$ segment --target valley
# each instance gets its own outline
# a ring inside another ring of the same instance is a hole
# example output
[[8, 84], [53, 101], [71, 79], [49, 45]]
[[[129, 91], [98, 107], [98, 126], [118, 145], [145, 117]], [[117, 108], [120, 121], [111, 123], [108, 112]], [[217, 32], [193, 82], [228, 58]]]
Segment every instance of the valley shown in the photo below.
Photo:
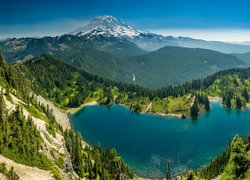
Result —
[[[177, 85], [196, 79], [205, 77], [221, 70], [239, 67], [247, 67], [249, 63], [245, 60], [249, 57], [241, 59], [241, 54], [250, 51], [250, 47], [241, 45], [218, 42], [209, 42], [188, 38], [182, 38], [166, 37], [156, 34], [139, 31], [111, 16], [103, 16], [92, 19], [85, 27], [79, 29], [74, 32], [55, 37], [7, 39], [6, 41], [0, 42], [0, 46], [5, 54], [8, 63], [20, 62], [24, 62], [30, 59], [43, 54], [49, 54], [92, 74], [117, 81], [121, 81], [127, 83], [135, 83], [145, 87], [157, 89], [169, 85]], [[141, 47], [141, 41], [154, 44], [149, 45], [153, 50]], [[229, 48], [235, 51], [219, 51], [219, 47], [227, 49], [228, 46], [233, 46]], [[210, 45], [216, 44], [216, 48], [210, 47]], [[200, 44], [209, 44], [204, 46]], [[159, 43], [162, 45], [154, 45]]]
[[142, 2], [96, 1], [40, 1], [34, 2], [25, 0], [21, 2], [1, 2], [0, 23], [0, 180], [53, 180], [142, 180], [155, 179], [178, 180], [250, 180], [250, 65], [250, 51], [248, 3], [202, 1], [166, 1], [152, 2], [147, 0]]
[[[218, 121], [224, 126], [223, 122], [212, 115], [213, 113], [217, 114], [216, 109], [220, 109], [218, 113], [218, 118], [221, 118], [221, 114], [228, 116], [221, 119], [228, 121], [232, 116], [223, 108], [219, 105], [210, 105], [209, 99], [213, 99], [212, 97], [221, 97], [224, 105], [229, 108], [242, 109], [248, 106], [249, 98], [248, 99], [249, 69], [234, 69], [222, 71], [203, 79], [190, 82], [175, 87], [171, 86], [156, 90], [152, 90], [135, 85], [120, 83], [92, 75], [71, 65], [65, 63], [50, 55], [42, 55], [28, 61], [23, 64], [7, 65], [4, 60], [4, 56], [1, 54], [3, 67], [2, 72], [4, 73], [6, 69], [11, 69], [10, 74], [6, 74], [8, 78], [1, 76], [3, 82], [2, 86], [6, 88], [11, 92], [16, 92], [16, 96], [31, 104], [27, 110], [23, 111], [31, 114], [35, 123], [37, 125], [44, 121], [49, 125], [42, 125], [46, 134], [41, 137], [46, 138], [50, 133], [52, 137], [62, 133], [62, 129], [69, 128], [68, 124], [69, 120], [59, 116], [60, 113], [53, 104], [65, 111], [74, 108], [78, 107], [85, 103], [96, 101], [101, 105], [110, 106], [110, 110], [114, 109], [118, 109], [118, 114], [122, 113], [124, 107], [111, 104], [122, 104], [126, 106], [134, 112], [143, 112], [163, 115], [165, 114], [170, 117], [164, 117], [153, 115], [136, 115], [132, 118], [128, 116], [128, 119], [138, 118], [143, 121], [149, 117], [149, 124], [159, 121], [167, 125], [160, 125], [167, 131], [170, 122], [175, 122], [181, 126], [187, 123], [195, 132], [199, 130], [199, 124], [207, 128], [208, 125], [202, 125], [202, 122], [214, 123], [218, 126]], [[138, 172], [138, 175], [152, 177], [164, 177], [164, 159], [159, 165], [159, 170], [155, 167], [150, 175], [140, 169], [140, 165], [133, 164], [134, 160], [128, 157], [124, 151], [120, 149], [118, 144], [112, 145], [108, 140], [103, 141], [97, 138], [95, 141], [90, 140], [96, 136], [90, 135], [85, 138], [89, 143], [95, 147], [94, 151], [101, 148], [94, 146], [97, 142], [101, 142], [106, 149], [110, 144], [117, 149], [127, 163]], [[178, 166], [174, 164], [175, 160], [172, 160], [173, 164], [173, 175], [177, 175], [191, 168], [198, 169], [208, 163], [210, 158], [216, 157], [226, 146], [227, 141], [224, 139], [233, 138], [230, 134], [234, 134], [236, 131], [224, 135], [225, 138], [220, 141], [223, 147], [207, 157], [207, 161], [203, 161], [198, 165], [188, 165], [184, 170], [179, 170]], [[76, 124], [86, 122], [76, 118], [83, 116], [83, 119], [89, 119], [84, 117], [85, 111], [83, 106], [83, 111], [81, 110], [72, 115], [73, 119], [73, 126], [82, 133], [84, 138], [86, 136], [84, 132], [89, 132], [92, 128], [85, 125], [78, 125]], [[102, 119], [104, 124], [97, 123], [98, 126], [105, 127], [105, 124], [114, 125], [120, 115], [109, 114], [107, 119], [100, 113], [94, 113], [103, 118], [96, 118], [92, 115], [88, 118], [98, 120]], [[47, 115], [40, 112], [39, 108], [40, 103], [45, 104], [40, 109], [46, 106], [52, 108], [54, 113], [59, 121], [55, 121], [49, 112], [44, 111]], [[68, 140], [81, 137], [69, 135], [66, 129], [64, 136], [66, 149], [64, 151], [70, 154], [75, 152], [69, 149], [73, 145], [67, 144], [67, 137], [72, 136]], [[243, 123], [241, 134], [246, 136], [248, 126]], [[83, 172], [72, 167], [78, 176], [90, 176], [90, 174], [80, 174]], [[52, 167], [54, 177], [60, 179], [57, 168]], [[31, 96], [32, 98], [28, 98], [27, 93], [31, 90], [39, 96]], [[87, 148], [88, 146], [84, 145], [86, 151], [90, 154], [92, 150]], [[242, 122], [244, 122], [246, 115], [242, 111]], [[99, 112], [101, 110], [96, 106], [86, 107], [86, 109], [94, 107]], [[79, 163], [77, 159], [71, 159], [70, 162], [75, 163]], [[53, 102], [48, 104], [41, 96]], [[40, 123], [37, 124], [36, 118], [42, 118]], [[129, 170], [125, 170], [128, 176], [132, 176]], [[238, 110], [233, 110], [237, 118], [238, 116]], [[20, 106], [26, 109], [25, 102]], [[211, 119], [204, 120], [209, 117], [208, 115], [211, 113]], [[84, 127], [89, 128], [82, 130], [77, 128]], [[176, 134], [171, 130], [171, 137]], [[146, 146], [138, 144], [138, 148]], [[176, 146], [177, 139], [175, 140], [173, 146]], [[227, 88], [223, 88], [225, 83], [227, 83]], [[11, 99], [16, 99], [11, 93]], [[125, 118], [123, 123], [127, 123], [127, 118]], [[133, 132], [137, 133], [142, 130], [136, 130]], [[40, 102], [36, 105], [36, 98]], [[119, 129], [119, 127], [114, 127], [110, 129]], [[28, 165], [42, 167], [28, 163]], [[134, 128], [141, 125], [132, 125]], [[169, 145], [167, 140], [165, 148]], [[113, 120], [108, 124], [107, 120]], [[153, 135], [146, 139], [151, 139], [155, 133]], [[158, 176], [153, 173], [159, 172]], [[182, 121], [181, 118], [188, 118]], [[116, 133], [111, 136], [118, 136]], [[22, 76], [17, 76], [17, 72]], [[232, 123], [236, 121], [232, 118]], [[87, 161], [86, 157], [81, 157]], [[139, 143], [143, 140], [138, 139]], [[144, 130], [149, 130], [149, 128], [145, 128]], [[6, 98], [10, 99], [7, 94]], [[228, 105], [230, 100], [230, 108]], [[177, 116], [177, 118], [169, 116]], [[176, 131], [177, 135], [180, 131]], [[163, 148], [164, 152], [168, 152]], [[156, 145], [151, 147], [160, 146]]]

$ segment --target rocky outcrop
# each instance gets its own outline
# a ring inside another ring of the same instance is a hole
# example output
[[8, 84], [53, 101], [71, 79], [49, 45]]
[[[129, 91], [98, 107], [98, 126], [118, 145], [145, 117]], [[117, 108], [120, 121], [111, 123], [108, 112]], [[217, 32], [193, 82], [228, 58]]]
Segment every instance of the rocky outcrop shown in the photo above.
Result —
[[[78, 177], [76, 173], [74, 172], [71, 160], [70, 155], [67, 150], [64, 138], [62, 134], [58, 129], [55, 136], [52, 136], [48, 131], [46, 127], [47, 123], [43, 118], [39, 118], [35, 117], [26, 109], [27, 105], [26, 103], [16, 97], [14, 94], [10, 93], [8, 98], [4, 94], [4, 100], [6, 109], [8, 113], [15, 110], [17, 106], [21, 105], [23, 114], [26, 118], [31, 117], [33, 122], [37, 127], [44, 142], [40, 151], [41, 152], [55, 163], [55, 165], [58, 169], [63, 179], [77, 179]], [[31, 167], [13, 162], [9, 159], [8, 159], [0, 155], [0, 163], [2, 162], [6, 163], [8, 168], [8, 162], [10, 167], [14, 167], [15, 171], [21, 179], [53, 179], [53, 174], [49, 171], [44, 171], [37, 168]], [[47, 103], [51, 109], [52, 108], [55, 116], [59, 124], [61, 124], [64, 129], [70, 128], [69, 120], [66, 114], [62, 112], [57, 108], [51, 102], [46, 100], [40, 96], [36, 96], [37, 100], [42, 104], [46, 105], [47, 107]], [[63, 158], [63, 167], [58, 167], [55, 162], [57, 162], [59, 158]], [[1, 87], [0, 87], [3, 93], [6, 91]], [[30, 106], [34, 106], [31, 103]], [[31, 172], [34, 171], [34, 173]]]
[[[0, 162], [4, 162], [6, 164], [6, 168], [9, 170], [12, 166], [14, 169], [14, 170], [16, 173], [20, 178], [20, 179], [24, 179], [41, 180], [53, 180], [53, 174], [49, 171], [42, 170], [35, 167], [26, 166], [26, 165], [19, 164], [15, 162], [14, 161], [0, 155]], [[1, 176], [4, 178], [4, 175]], [[2, 179], [1, 177], [0, 175], [0, 179]]]
[[66, 113], [64, 113], [51, 102], [47, 100], [41, 96], [40, 95], [36, 95], [34, 94], [35, 97], [38, 103], [42, 104], [46, 107], [47, 106], [49, 106], [50, 109], [52, 109], [55, 116], [55, 118], [57, 122], [58, 123], [62, 126], [65, 131], [65, 129], [69, 129], [71, 128], [70, 123], [70, 121]]

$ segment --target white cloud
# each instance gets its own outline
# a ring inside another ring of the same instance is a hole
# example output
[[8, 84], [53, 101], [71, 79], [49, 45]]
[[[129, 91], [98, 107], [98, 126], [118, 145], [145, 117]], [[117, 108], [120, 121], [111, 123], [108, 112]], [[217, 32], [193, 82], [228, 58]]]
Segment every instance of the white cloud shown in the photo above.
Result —
[[183, 29], [179, 28], [181, 29], [152, 29], [148, 31], [152, 32], [169, 36], [169, 35], [176, 36], [190, 37], [200, 39], [217, 41], [236, 42], [243, 42], [250, 41], [250, 29], [204, 29]]

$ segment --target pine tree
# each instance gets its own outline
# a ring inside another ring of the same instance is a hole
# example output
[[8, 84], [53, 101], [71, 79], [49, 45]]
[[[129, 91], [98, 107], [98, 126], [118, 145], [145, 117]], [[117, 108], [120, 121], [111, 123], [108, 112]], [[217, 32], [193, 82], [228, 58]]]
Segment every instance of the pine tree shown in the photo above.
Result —
[[2, 145], [4, 144], [3, 137], [2, 128], [0, 128], [0, 154], [2, 151], [4, 146]]
[[205, 106], [206, 111], [210, 111], [210, 104], [209, 100], [207, 96], [205, 96], [204, 104]]
[[242, 104], [241, 100], [238, 96], [236, 99], [236, 109], [241, 109], [243, 105]]
[[229, 161], [227, 166], [224, 171], [222, 175], [222, 179], [249, 179], [245, 177], [245, 173], [249, 170], [250, 166], [250, 162], [248, 156], [248, 146], [249, 145], [245, 144], [244, 140], [237, 135], [233, 138], [232, 143], [230, 149], [231, 153]]
[[196, 97], [190, 111], [190, 116], [191, 114], [192, 119], [196, 119], [198, 117], [199, 109], [198, 105], [198, 101], [197, 97]]
[[0, 91], [0, 123], [3, 119], [4, 106], [4, 102], [3, 95]]
[[231, 106], [231, 100], [230, 96], [227, 96], [226, 99], [226, 107], [230, 109], [231, 109], [232, 104]]
[[246, 88], [244, 88], [244, 90], [242, 91], [242, 95], [248, 103], [249, 100], [249, 95]]
[[167, 163], [166, 175], [166, 179], [168, 180], [171, 180], [171, 176], [170, 165], [168, 161]]

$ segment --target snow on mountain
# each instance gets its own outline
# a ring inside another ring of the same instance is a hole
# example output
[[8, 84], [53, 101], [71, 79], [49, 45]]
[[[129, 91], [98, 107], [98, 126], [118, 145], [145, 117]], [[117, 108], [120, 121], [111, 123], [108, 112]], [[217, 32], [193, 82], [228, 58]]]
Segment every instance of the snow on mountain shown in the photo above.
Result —
[[99, 16], [101, 17], [97, 17], [90, 21], [87, 25], [77, 29], [69, 34], [79, 36], [83, 36], [94, 37], [100, 35], [110, 37], [114, 36], [115, 37], [129, 37], [131, 38], [139, 35], [143, 32], [137, 30], [115, 18], [111, 16]]
[[69, 34], [81, 37], [91, 38], [106, 37], [114, 37], [127, 40], [135, 44], [139, 47], [147, 51], [153, 51], [162, 47], [167, 46], [178, 46], [194, 48], [198, 48], [209, 49], [226, 53], [244, 53], [250, 51], [250, 45], [248, 45], [249, 41], [244, 44], [236, 44], [214, 41], [207, 41], [199, 39], [195, 39], [187, 37], [181, 37], [165, 36], [148, 32], [139, 31], [135, 29], [123, 22], [111, 16], [101, 16], [93, 19], [87, 25], [77, 29]]

